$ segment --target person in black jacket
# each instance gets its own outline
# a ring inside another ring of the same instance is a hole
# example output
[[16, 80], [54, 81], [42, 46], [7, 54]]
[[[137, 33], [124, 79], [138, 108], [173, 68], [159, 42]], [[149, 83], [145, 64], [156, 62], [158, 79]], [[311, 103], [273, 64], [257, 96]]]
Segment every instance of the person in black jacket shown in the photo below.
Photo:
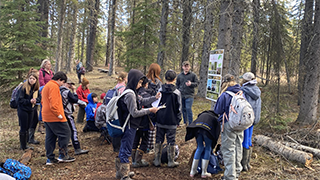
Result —
[[41, 99], [39, 93], [39, 82], [38, 75], [34, 73], [30, 73], [27, 79], [23, 84], [23, 85], [19, 91], [18, 106], [18, 113], [20, 129], [19, 135], [20, 137], [20, 148], [23, 150], [31, 148], [27, 146], [28, 136], [29, 135], [28, 131], [30, 124], [30, 123], [33, 118], [35, 104], [40, 102]]
[[[197, 172], [198, 164], [201, 157], [202, 152], [205, 151], [204, 156], [201, 163], [202, 172], [201, 176], [202, 178], [211, 177], [211, 173], [207, 173], [207, 170], [209, 162], [210, 155], [212, 151], [215, 147], [219, 138], [220, 132], [221, 131], [220, 124], [218, 121], [218, 116], [211, 110], [207, 111], [205, 111], [199, 114], [197, 119], [193, 122], [187, 127], [187, 133], [185, 138], [186, 142], [194, 137], [196, 137], [197, 147], [194, 157], [190, 173], [190, 177], [193, 177]], [[205, 146], [204, 147], [203, 142], [205, 142]]]
[[161, 99], [158, 106], [165, 106], [165, 108], [161, 108], [157, 113], [156, 118], [156, 125], [157, 129], [156, 133], [155, 156], [153, 164], [157, 167], [161, 165], [162, 144], [164, 141], [164, 136], [166, 135], [168, 147], [168, 167], [175, 167], [179, 165], [179, 163], [174, 161], [175, 151], [175, 141], [176, 129], [179, 124], [181, 120], [181, 96], [180, 92], [174, 84], [174, 81], [176, 77], [176, 73], [172, 70], [168, 70], [165, 74], [166, 84], [162, 85], [159, 90], [162, 95]]

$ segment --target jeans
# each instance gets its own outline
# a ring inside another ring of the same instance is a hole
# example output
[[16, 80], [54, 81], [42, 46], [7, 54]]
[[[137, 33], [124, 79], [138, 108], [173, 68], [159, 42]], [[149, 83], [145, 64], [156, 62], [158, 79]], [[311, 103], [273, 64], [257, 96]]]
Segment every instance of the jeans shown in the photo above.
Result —
[[253, 129], [253, 125], [244, 131], [244, 138], [242, 144], [243, 147], [247, 149], [249, 149], [250, 145], [252, 148], [252, 137]]
[[166, 135], [167, 142], [168, 146], [169, 144], [171, 145], [175, 145], [175, 141], [176, 129], [168, 129], [157, 127], [156, 136], [156, 143], [160, 143], [161, 145], [164, 141], [164, 136]]
[[53, 154], [56, 144], [56, 140], [58, 137], [59, 154], [62, 158], [65, 156], [67, 156], [68, 151], [67, 147], [69, 142], [71, 133], [70, 130], [69, 126], [67, 122], [53, 122], [47, 123], [49, 122], [44, 122], [46, 131], [45, 146], [46, 151], [46, 155], [48, 159], [53, 159], [55, 158], [55, 154]]
[[192, 98], [182, 98], [182, 111], [184, 122], [186, 125], [187, 123], [188, 121], [188, 124], [191, 124], [193, 120], [192, 106], [193, 104], [194, 98], [190, 97]]
[[[204, 149], [205, 151], [203, 159], [208, 160], [209, 160], [210, 154], [212, 150], [211, 143], [212, 145], [212, 140], [205, 135], [201, 134], [198, 134], [197, 139], [196, 137], [197, 144], [197, 148], [195, 153], [194, 158], [195, 159], [199, 160], [201, 157], [201, 155], [203, 151]], [[203, 141], [205, 142], [205, 146], [204, 148]]]
[[131, 154], [134, 140], [136, 132], [136, 129], [132, 128], [130, 128], [129, 130], [128, 125], [125, 129], [124, 133], [121, 140], [121, 144], [119, 153], [120, 163], [129, 163], [129, 157], [131, 157]]

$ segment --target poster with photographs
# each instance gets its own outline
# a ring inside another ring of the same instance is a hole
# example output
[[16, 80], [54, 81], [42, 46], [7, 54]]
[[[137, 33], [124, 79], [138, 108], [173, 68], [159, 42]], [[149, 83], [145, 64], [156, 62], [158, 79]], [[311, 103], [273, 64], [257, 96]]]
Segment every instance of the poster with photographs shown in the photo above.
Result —
[[218, 99], [220, 93], [222, 76], [223, 58], [224, 54], [224, 50], [222, 49], [216, 49], [218, 50], [211, 51], [210, 54], [209, 59], [208, 76], [206, 92], [206, 98], [210, 100], [215, 101]]

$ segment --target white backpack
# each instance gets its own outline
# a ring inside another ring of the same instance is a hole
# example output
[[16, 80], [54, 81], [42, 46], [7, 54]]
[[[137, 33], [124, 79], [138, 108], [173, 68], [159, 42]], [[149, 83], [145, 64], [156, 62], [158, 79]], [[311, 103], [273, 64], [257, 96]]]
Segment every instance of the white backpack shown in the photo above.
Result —
[[112, 97], [107, 105], [106, 110], [106, 120], [108, 132], [111, 137], [117, 137], [123, 134], [124, 131], [130, 117], [130, 112], [128, 115], [123, 126], [120, 125], [120, 123], [118, 113], [117, 111], [118, 107], [117, 103], [120, 98], [129, 92], [131, 92], [134, 94], [135, 94], [133, 90], [129, 89], [127, 89], [120, 95]]
[[237, 131], [243, 131], [250, 127], [253, 123], [255, 118], [253, 109], [249, 102], [247, 101], [243, 95], [243, 91], [240, 91], [236, 94], [230, 91], [225, 92], [232, 96], [232, 99], [230, 104], [229, 113], [229, 120], [224, 112], [223, 116], [226, 117], [232, 130]]

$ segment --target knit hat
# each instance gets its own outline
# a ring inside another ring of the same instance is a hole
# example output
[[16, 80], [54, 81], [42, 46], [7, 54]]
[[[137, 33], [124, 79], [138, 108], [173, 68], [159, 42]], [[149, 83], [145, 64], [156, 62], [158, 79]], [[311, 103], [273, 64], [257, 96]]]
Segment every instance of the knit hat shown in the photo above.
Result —
[[100, 97], [100, 99], [104, 99], [104, 98], [106, 95], [106, 93], [102, 93]]
[[89, 84], [89, 81], [84, 77], [82, 80], [82, 86], [87, 86], [85, 85]]
[[176, 75], [175, 71], [172, 70], [168, 70], [165, 74], [165, 79], [169, 81], [173, 81], [176, 77]]
[[247, 73], [243, 74], [242, 78], [247, 81], [251, 81], [251, 80], [255, 79], [255, 75], [251, 72], [245, 72]]
[[234, 76], [230, 74], [226, 74], [223, 78], [223, 79], [222, 83], [227, 82], [234, 81], [235, 79], [235, 77]]

